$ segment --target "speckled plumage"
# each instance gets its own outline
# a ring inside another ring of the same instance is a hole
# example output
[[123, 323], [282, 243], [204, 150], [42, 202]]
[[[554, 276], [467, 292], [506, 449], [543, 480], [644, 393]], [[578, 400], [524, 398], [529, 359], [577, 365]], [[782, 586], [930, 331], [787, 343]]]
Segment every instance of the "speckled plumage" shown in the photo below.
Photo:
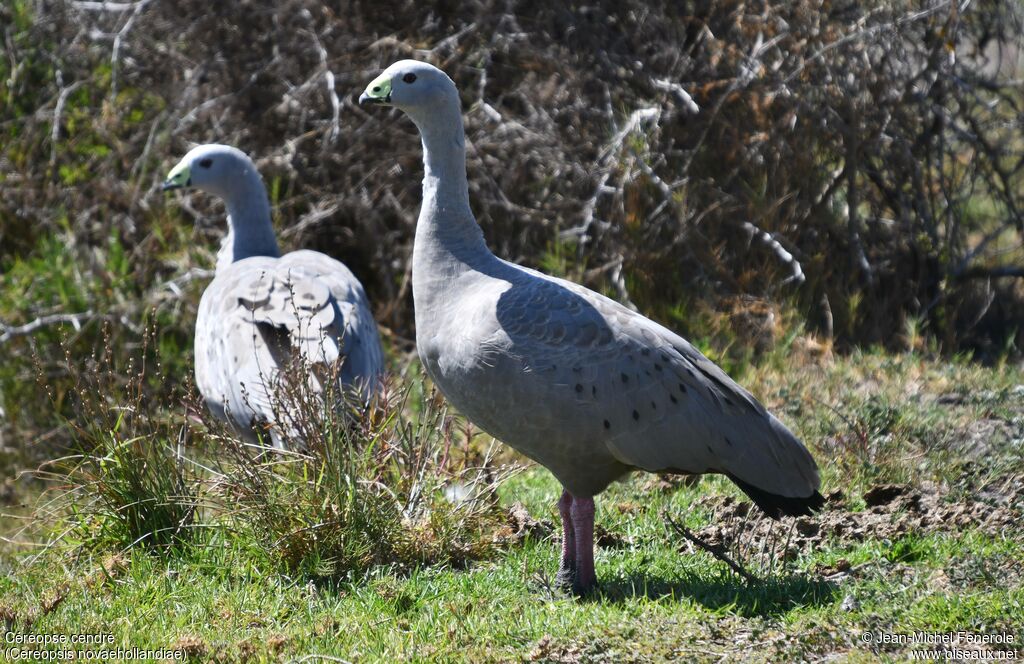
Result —
[[[280, 257], [273, 234], [265, 190], [253, 164], [244, 154], [230, 147], [213, 145], [196, 148], [183, 159], [195, 164], [205, 159], [213, 160], [209, 167], [192, 166], [192, 184], [225, 198], [229, 211], [229, 232], [219, 253], [215, 277], [203, 293], [197, 317], [195, 336], [196, 384], [214, 416], [231, 422], [244, 437], [255, 441], [254, 426], [268, 429], [275, 445], [281, 448], [294, 433], [289, 425], [288, 401], [278, 398], [279, 369], [297, 356], [310, 365], [331, 365], [343, 359], [339, 375], [341, 385], [358, 387], [365, 395], [374, 388], [383, 369], [383, 356], [376, 327], [362, 285], [344, 264], [319, 252], [299, 250]], [[312, 389], [321, 390], [316, 378], [310, 377]]]
[[[343, 385], [360, 384], [365, 391], [382, 371], [383, 360], [376, 328], [362, 287], [345, 265], [319, 252], [295, 251], [278, 258], [256, 256], [232, 263], [219, 271], [202, 296], [196, 322], [195, 351], [197, 386], [214, 415], [238, 425], [243, 434], [251, 438], [252, 425], [280, 423], [282, 404], [274, 399], [279, 367], [287, 364], [295, 352], [311, 364], [331, 365], [344, 357], [339, 376]], [[291, 433], [271, 425], [270, 434], [278, 447]]]
[[450, 401], [478, 426], [547, 467], [573, 495], [594, 495], [633, 468], [654, 472], [730, 473], [776, 495], [802, 497], [813, 493], [819, 483], [816, 465], [804, 446], [753, 398], [682, 337], [609, 299], [578, 285], [495, 259], [481, 265], [440, 297], [417, 297], [417, 301], [450, 301], [459, 314], [432, 307], [440, 316], [417, 316], [419, 346], [427, 371]]
[[406, 112], [420, 129], [424, 148], [424, 199], [417, 226], [412, 277], [419, 353], [429, 375], [454, 406], [485, 431], [548, 468], [568, 491], [558, 505], [566, 526], [563, 571], [571, 575], [577, 591], [594, 584], [591, 539], [594, 495], [631, 470], [685, 473], [721, 472], [730, 475], [770, 512], [803, 513], [820, 505], [818, 466], [802, 443], [753, 397], [679, 335], [612, 300], [578, 285], [498, 259], [489, 251], [469, 207], [460, 101], [453, 83], [439, 70], [423, 63], [403, 61], [389, 67], [366, 91], [361, 101], [383, 101], [372, 96], [384, 89], [388, 102]]

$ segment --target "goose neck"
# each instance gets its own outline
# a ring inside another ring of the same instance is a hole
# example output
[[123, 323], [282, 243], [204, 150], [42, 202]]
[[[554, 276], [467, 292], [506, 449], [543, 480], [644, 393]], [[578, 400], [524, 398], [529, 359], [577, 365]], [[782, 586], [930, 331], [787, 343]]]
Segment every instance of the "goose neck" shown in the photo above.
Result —
[[217, 267], [218, 271], [237, 261], [254, 256], [280, 257], [280, 251], [275, 237], [271, 220], [269, 202], [264, 186], [253, 169], [245, 175], [241, 185], [225, 197], [228, 214], [229, 231], [218, 254]]

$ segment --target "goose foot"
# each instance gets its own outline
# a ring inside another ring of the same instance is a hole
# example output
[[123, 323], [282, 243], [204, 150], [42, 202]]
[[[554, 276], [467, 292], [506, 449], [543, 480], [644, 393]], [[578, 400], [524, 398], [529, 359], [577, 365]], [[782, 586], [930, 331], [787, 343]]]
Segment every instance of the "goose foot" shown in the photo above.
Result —
[[574, 594], [582, 596], [587, 594], [596, 588], [597, 584], [594, 566], [593, 532], [595, 508], [593, 497], [571, 497], [570, 514], [575, 540], [575, 574], [572, 587]]
[[564, 490], [562, 495], [557, 504], [562, 521], [563, 531], [563, 537], [560, 567], [556, 577], [556, 583], [559, 588], [568, 591], [574, 589], [576, 577], [576, 556], [575, 533], [571, 512], [571, 507], [573, 499], [570, 493]]

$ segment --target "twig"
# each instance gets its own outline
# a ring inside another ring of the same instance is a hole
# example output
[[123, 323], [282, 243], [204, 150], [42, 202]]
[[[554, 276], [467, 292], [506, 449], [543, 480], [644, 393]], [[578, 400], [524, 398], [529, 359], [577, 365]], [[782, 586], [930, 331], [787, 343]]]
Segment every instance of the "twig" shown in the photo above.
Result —
[[1013, 226], [1013, 222], [1005, 222], [1005, 223], [986, 234], [971, 250], [967, 252], [955, 267], [951, 271], [951, 276], [958, 278], [967, 270], [970, 263], [974, 258], [983, 253], [986, 248], [990, 243], [999, 238], [1009, 229]]
[[698, 105], [693, 99], [691, 95], [679, 84], [665, 79], [653, 79], [652, 82], [656, 88], [673, 93], [682, 103], [687, 112], [695, 115], [699, 113], [700, 109]]
[[610, 280], [617, 290], [619, 302], [628, 308], [634, 311], [639, 311], [638, 307], [633, 302], [630, 297], [623, 274], [624, 256], [620, 255], [613, 268], [610, 276]]
[[624, 125], [615, 135], [602, 151], [598, 159], [598, 163], [604, 162], [608, 156], [617, 151], [627, 137], [639, 128], [644, 121], [652, 121], [656, 124], [661, 115], [661, 109], [654, 107], [650, 107], [636, 110], [632, 112]]
[[749, 85], [756, 77], [755, 73], [759, 65], [761, 57], [766, 50], [774, 45], [788, 33], [784, 32], [777, 35], [765, 43], [762, 34], [759, 34], [750, 54], [739, 63], [739, 70], [736, 77], [729, 84], [725, 91], [719, 96], [706, 119], [703, 130], [678, 171], [684, 177], [688, 177], [690, 168], [696, 155], [700, 152], [726, 101], [730, 99], [734, 92]]
[[[790, 544], [792, 540], [792, 536], [796, 528], [797, 520], [793, 519], [790, 525], [785, 542], [783, 546], [780, 564], [780, 572], [784, 570], [786, 563], [786, 557], [788, 553]], [[770, 568], [770, 573], [774, 573], [775, 559], [774, 554], [773, 556]]]
[[783, 247], [774, 236], [759, 228], [750, 222], [743, 222], [742, 227], [751, 234], [751, 239], [757, 238], [776, 254], [781, 261], [790, 267], [792, 274], [781, 282], [784, 285], [794, 281], [798, 284], [802, 284], [806, 279], [801, 266], [794, 256]]
[[808, 64], [820, 59], [828, 52], [845, 44], [887, 29], [892, 29], [900, 27], [907, 23], [926, 18], [950, 6], [950, 3], [944, 3], [920, 11], [905, 15], [894, 21], [872, 26], [845, 36], [827, 44], [801, 62], [799, 66], [782, 82], [787, 85], [803, 71]]
[[139, 15], [152, 0], [141, 0], [134, 4], [133, 10], [131, 15], [114, 37], [111, 56], [111, 98], [115, 98], [117, 91], [117, 79], [119, 63], [119, 54], [122, 41], [130, 31], [136, 19]]
[[1011, 277], [1024, 278], [1024, 267], [1005, 266], [991, 268], [975, 267], [965, 269], [953, 275], [957, 280], [980, 279]]
[[279, 234], [281, 238], [286, 238], [299, 233], [310, 227], [318, 224], [323, 220], [332, 216], [340, 209], [340, 204], [336, 202], [330, 202], [322, 200], [314, 204], [310, 211], [303, 215], [295, 225], [282, 230]]
[[723, 552], [708, 544], [699, 538], [683, 525], [673, 520], [666, 511], [663, 515], [665, 519], [673, 528], [677, 533], [717, 559], [725, 563], [736, 573], [749, 583], [755, 583], [758, 579], [747, 571]]
[[477, 26], [476, 22], [472, 22], [458, 32], [445, 38], [438, 42], [431, 49], [416, 49], [415, 51], [418, 56], [422, 58], [429, 58], [449, 47], [454, 48], [463, 36], [476, 30]]
[[84, 312], [69, 314], [54, 314], [40, 317], [28, 323], [18, 326], [8, 326], [0, 321], [0, 343], [4, 343], [15, 337], [31, 334], [41, 328], [49, 325], [65, 323], [71, 323], [77, 331], [81, 329], [83, 323], [92, 319], [96, 315], [91, 309]]
[[583, 220], [579, 225], [560, 232], [560, 239], [568, 239], [574, 237], [580, 238], [581, 243], [584, 243], [589, 230], [595, 219], [595, 211], [598, 200], [602, 194], [615, 190], [605, 185], [610, 177], [610, 170], [605, 169], [598, 181], [594, 193], [587, 201], [584, 205], [583, 212]]
[[165, 289], [169, 290], [177, 297], [181, 297], [183, 294], [182, 286], [195, 280], [208, 278], [214, 275], [214, 270], [199, 268], [191, 268], [183, 275], [167, 281], [163, 283], [155, 290], [158, 291]]
[[68, 96], [83, 85], [83, 81], [77, 81], [68, 86], [64, 86], [62, 74], [59, 69], [56, 73], [56, 81], [60, 90], [57, 101], [54, 108], [52, 125], [51, 130], [51, 149], [50, 164], [51, 170], [56, 171], [57, 151], [57, 146], [60, 136], [61, 118]]
[[335, 77], [331, 69], [325, 70], [325, 80], [332, 109], [332, 127], [329, 135], [329, 142], [333, 144], [336, 140], [340, 132], [340, 101], [335, 88]]
[[310, 31], [319, 56], [321, 68], [324, 72], [325, 84], [332, 110], [331, 129], [326, 138], [328, 144], [334, 144], [340, 132], [340, 101], [336, 90], [334, 74], [328, 66], [328, 54], [315, 31]]
[[75, 1], [71, 3], [73, 7], [80, 10], [89, 11], [122, 12], [134, 10], [139, 4], [144, 4], [149, 0], [143, 0], [143, 2], [118, 2], [96, 1]]

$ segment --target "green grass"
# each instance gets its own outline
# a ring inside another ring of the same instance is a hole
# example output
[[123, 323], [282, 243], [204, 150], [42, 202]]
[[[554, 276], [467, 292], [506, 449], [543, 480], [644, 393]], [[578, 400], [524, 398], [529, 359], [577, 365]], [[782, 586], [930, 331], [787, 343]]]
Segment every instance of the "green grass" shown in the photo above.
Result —
[[[624, 532], [612, 506], [619, 499], [650, 499], [637, 480], [616, 488], [602, 503], [598, 522], [633, 539], [631, 546], [597, 555], [603, 593], [583, 602], [551, 591], [547, 584], [557, 564], [556, 541], [530, 541], [463, 571], [431, 566], [407, 574], [373, 573], [355, 582], [317, 585], [280, 575], [263, 555], [220, 533], [188, 552], [159, 556], [136, 549], [122, 561], [89, 557], [73, 562], [64, 557], [16, 570], [0, 582], [0, 592], [17, 630], [44, 633], [112, 632], [120, 645], [157, 648], [186, 643], [202, 653], [271, 660], [314, 653], [378, 661], [413, 658], [466, 661], [500, 661], [545, 654], [617, 661], [669, 659], [674, 656], [727, 654], [771, 661], [798, 655], [809, 658], [826, 652], [863, 651], [856, 637], [866, 629], [893, 631], [970, 629], [989, 632], [1020, 629], [1024, 611], [1024, 588], [1019, 584], [993, 584], [984, 579], [964, 579], [951, 593], [948, 570], [975, 555], [1008, 562], [1024, 556], [1021, 541], [998, 541], [975, 532], [928, 535], [895, 549], [874, 541], [851, 549], [824, 547], [797, 562], [791, 572], [750, 589], [707, 554], [681, 554], [657, 515], [663, 505], [683, 511], [699, 491], [686, 489], [650, 501]], [[542, 471], [531, 471], [505, 484], [507, 498], [528, 496], [532, 512], [547, 517], [557, 487]], [[839, 556], [864, 563], [854, 579], [835, 583], [817, 579], [808, 571]], [[845, 597], [856, 597], [860, 607], [850, 612], [840, 608]], [[48, 613], [43, 612], [58, 596], [65, 599]]]
[[[0, 551], [0, 617], [18, 634], [109, 632], [119, 647], [182, 648], [196, 661], [289, 661], [316, 654], [356, 661], [661, 661], [669, 659], [779, 661], [837, 656], [841, 661], [903, 660], [909, 646], [865, 646], [863, 632], [967, 631], [1010, 634], [1024, 640], [1023, 537], [1017, 528], [934, 527], [894, 536], [827, 537], [768, 570], [750, 555], [739, 560], [761, 578], [749, 585], [711, 555], [690, 549], [665, 523], [665, 513], [696, 531], [712, 523], [722, 496], [740, 496], [727, 481], [707, 477], [696, 486], [668, 485], [644, 474], [614, 485], [598, 499], [597, 523], [615, 540], [597, 551], [600, 593], [580, 601], [552, 588], [560, 540], [554, 503], [560, 488], [545, 470], [532, 466], [500, 483], [497, 497], [503, 510], [518, 501], [541, 523], [542, 537], [510, 538], [505, 527], [476, 536], [504, 538], [467, 561], [441, 557], [422, 563], [385, 562], [323, 577], [302, 566], [281, 565], [280, 554], [235, 514], [207, 510], [199, 518], [206, 523], [183, 547], [83, 546], [67, 537], [40, 554], [37, 547], [9, 544]], [[812, 445], [823, 467], [826, 491], [842, 490], [853, 513], [865, 508], [860, 495], [873, 484], [895, 481], [940, 492], [945, 502], [972, 499], [1001, 479], [1023, 476], [1024, 410], [1020, 369], [987, 369], [965, 361], [949, 362], [866, 353], [833, 360], [803, 358], [788, 365], [770, 359], [747, 370], [744, 380]], [[969, 459], [959, 450], [974, 421], [1002, 421], [1001, 434], [983, 439], [984, 453]], [[48, 541], [76, 517], [55, 514], [11, 541]], [[515, 455], [502, 450], [500, 464], [521, 463]], [[8, 518], [0, 531], [10, 536], [15, 526]], [[785, 539], [788, 525], [777, 525], [774, 534]], [[315, 506], [299, 501], [294, 509], [311, 511]], [[419, 418], [425, 406], [402, 415]]]

